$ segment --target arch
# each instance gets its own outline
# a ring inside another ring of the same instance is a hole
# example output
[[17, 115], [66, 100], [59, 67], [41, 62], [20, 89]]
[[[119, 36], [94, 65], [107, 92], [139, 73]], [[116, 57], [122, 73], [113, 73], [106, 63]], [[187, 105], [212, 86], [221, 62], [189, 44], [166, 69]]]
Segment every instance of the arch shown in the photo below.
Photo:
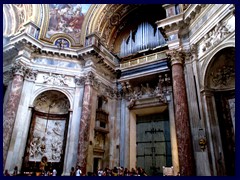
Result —
[[40, 13], [38, 12], [40, 5], [26, 4], [4, 4], [3, 7], [3, 27], [4, 27], [3, 31], [3, 35], [6, 36], [10, 36], [18, 32], [23, 28], [24, 28], [24, 24], [30, 21], [32, 21], [37, 24], [39, 23], [39, 19], [38, 16]]
[[70, 105], [70, 109], [74, 108], [73, 107], [73, 98], [72, 94], [68, 91], [67, 90], [56, 87], [45, 87], [41, 88], [37, 90], [33, 93], [33, 95], [31, 99], [30, 106], [33, 106], [35, 100], [38, 96], [44, 92], [52, 90], [58, 91], [62, 93], [68, 98]]
[[204, 62], [203, 63], [202, 67], [203, 71], [201, 72], [203, 72], [203, 76], [201, 84], [202, 84], [204, 88], [207, 88], [207, 78], [208, 68], [210, 64], [211, 64], [213, 60], [215, 55], [217, 54], [222, 50], [226, 48], [232, 47], [235, 48], [235, 41], [231, 40], [233, 41], [230, 41], [223, 43], [215, 48], [214, 51], [213, 51], [206, 57]]
[[[48, 5], [44, 5], [43, 8], [43, 22], [41, 26], [40, 39], [49, 43], [53, 43], [56, 39], [60, 37], [64, 37], [68, 39], [71, 43], [71, 47], [79, 47], [83, 46], [84, 41], [85, 37], [86, 21], [88, 21], [89, 14], [89, 10], [91, 6], [90, 4], [52, 4]], [[66, 15], [64, 15], [68, 12], [70, 12]], [[50, 29], [48, 28], [51, 27]]]
[[[153, 24], [158, 20], [165, 18], [166, 14], [164, 9], [160, 3], [158, 6], [137, 4], [110, 4], [106, 5], [97, 5], [98, 12], [93, 9], [93, 13], [90, 21], [88, 27], [87, 34], [97, 33], [97, 35], [101, 38], [101, 42], [110, 50], [115, 52], [119, 48], [115, 48], [115, 46], [120, 46], [122, 40], [125, 35], [131, 30], [135, 28], [140, 23], [149, 20]], [[151, 13], [146, 13], [149, 9], [151, 9]]]

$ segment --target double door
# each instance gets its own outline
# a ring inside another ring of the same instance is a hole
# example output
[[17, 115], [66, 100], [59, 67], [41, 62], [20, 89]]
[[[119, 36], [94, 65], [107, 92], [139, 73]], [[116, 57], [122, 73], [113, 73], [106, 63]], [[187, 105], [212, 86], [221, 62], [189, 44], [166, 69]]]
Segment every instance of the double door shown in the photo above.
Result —
[[148, 175], [162, 175], [162, 166], [171, 166], [172, 164], [171, 153], [170, 132], [168, 116], [161, 114], [152, 115], [137, 117], [137, 138], [136, 142], [137, 146], [137, 167], [142, 167], [146, 171]]

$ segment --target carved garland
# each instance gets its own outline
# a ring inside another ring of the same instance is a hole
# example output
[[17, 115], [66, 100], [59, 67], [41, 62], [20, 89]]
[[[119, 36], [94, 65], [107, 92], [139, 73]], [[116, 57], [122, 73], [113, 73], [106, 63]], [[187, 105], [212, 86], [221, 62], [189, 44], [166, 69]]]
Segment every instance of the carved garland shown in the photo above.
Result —
[[230, 33], [229, 28], [226, 27], [226, 22], [221, 22], [217, 24], [212, 30], [207, 33], [204, 37], [202, 48], [203, 53], [204, 52], [214, 47], [220, 42], [226, 38], [229, 33]]

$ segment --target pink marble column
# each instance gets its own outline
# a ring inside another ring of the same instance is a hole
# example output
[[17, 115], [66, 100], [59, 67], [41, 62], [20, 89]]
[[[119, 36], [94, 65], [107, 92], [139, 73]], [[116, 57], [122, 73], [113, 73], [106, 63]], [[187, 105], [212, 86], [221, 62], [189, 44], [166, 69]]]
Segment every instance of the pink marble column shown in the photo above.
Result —
[[191, 176], [195, 175], [195, 169], [192, 143], [189, 117], [188, 108], [186, 89], [183, 67], [184, 59], [184, 53], [181, 51], [172, 50], [167, 53], [171, 58], [172, 70], [173, 92], [175, 112], [175, 121], [177, 137], [178, 152], [179, 158], [179, 164], [180, 174], [184, 176]]
[[92, 86], [92, 82], [94, 78], [93, 73], [91, 72], [89, 72], [86, 78], [85, 83], [83, 98], [82, 112], [81, 116], [80, 125], [79, 139], [78, 144], [78, 154], [77, 161], [79, 166], [81, 167], [82, 173], [86, 174], [87, 159], [87, 155], [89, 143], [89, 134], [91, 115], [91, 110], [92, 96], [91, 98], [93, 88]]
[[5, 167], [5, 165], [6, 159], [9, 148], [10, 143], [12, 135], [17, 111], [21, 95], [23, 85], [23, 81], [25, 72], [25, 67], [19, 64], [14, 64], [12, 69], [13, 75], [13, 79], [11, 84], [11, 88], [9, 94], [6, 104], [4, 108], [3, 117], [3, 161]]

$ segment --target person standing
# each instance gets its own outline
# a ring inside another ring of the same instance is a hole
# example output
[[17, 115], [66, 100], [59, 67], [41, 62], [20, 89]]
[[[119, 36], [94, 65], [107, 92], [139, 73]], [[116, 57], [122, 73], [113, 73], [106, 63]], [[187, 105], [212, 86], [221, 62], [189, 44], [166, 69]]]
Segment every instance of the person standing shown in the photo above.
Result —
[[8, 171], [8, 169], [6, 169], [4, 173], [4, 176], [10, 176], [10, 175]]
[[18, 174], [18, 167], [16, 166], [14, 167], [13, 176], [17, 176]]
[[80, 168], [80, 166], [77, 167], [76, 176], [81, 176], [82, 172]]
[[57, 172], [55, 168], [54, 167], [52, 174], [52, 176], [56, 176], [57, 174]]
[[76, 172], [75, 174], [75, 170], [73, 166], [71, 169], [70, 176], [75, 176]]

